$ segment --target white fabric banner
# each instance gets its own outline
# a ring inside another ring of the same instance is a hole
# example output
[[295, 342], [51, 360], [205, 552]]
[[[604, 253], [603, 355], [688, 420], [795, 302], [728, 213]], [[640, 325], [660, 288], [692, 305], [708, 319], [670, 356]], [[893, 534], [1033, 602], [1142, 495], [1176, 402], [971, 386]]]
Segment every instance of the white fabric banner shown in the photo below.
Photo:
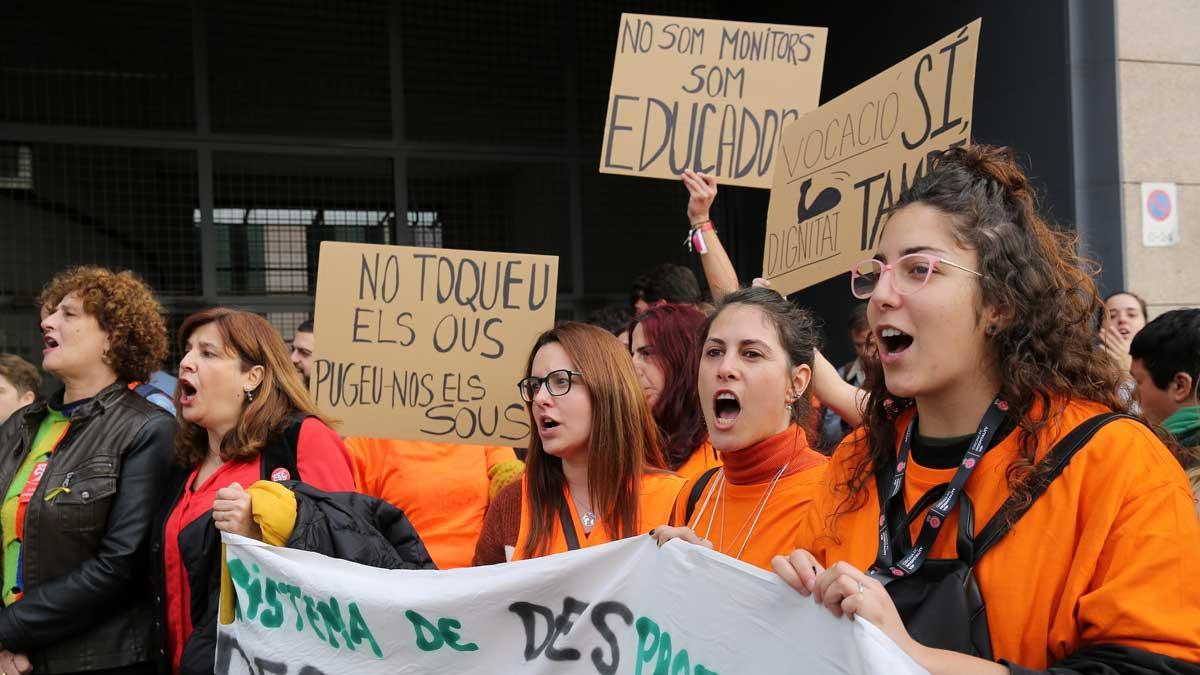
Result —
[[215, 671], [222, 675], [287, 675], [415, 673], [552, 673], [690, 675], [749, 673], [923, 673], [922, 669], [868, 621], [834, 618], [828, 611], [790, 589], [774, 575], [706, 549], [675, 541], [660, 550], [649, 536], [642, 536], [575, 552], [497, 566], [441, 571], [395, 571], [372, 568], [307, 552], [275, 547], [226, 533], [227, 555], [238, 603], [235, 621], [220, 627]]

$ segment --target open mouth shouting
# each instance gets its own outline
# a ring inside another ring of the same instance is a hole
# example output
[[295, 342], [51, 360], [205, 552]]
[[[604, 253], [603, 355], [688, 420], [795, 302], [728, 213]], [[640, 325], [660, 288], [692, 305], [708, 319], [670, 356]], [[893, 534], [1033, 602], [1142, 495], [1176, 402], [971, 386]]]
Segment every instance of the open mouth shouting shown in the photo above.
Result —
[[914, 339], [911, 335], [891, 326], [882, 326], [877, 331], [877, 345], [881, 360], [885, 363], [893, 363], [900, 359], [905, 352], [912, 346]]
[[539, 414], [536, 418], [539, 433], [544, 439], [548, 434], [552, 435], [555, 429], [557, 429], [560, 425], [559, 421], [546, 414]]
[[180, 395], [179, 401], [182, 406], [191, 406], [195, 401], [198, 390], [195, 384], [181, 377], [178, 382]]
[[47, 334], [48, 335], [44, 335], [44, 344], [43, 355], [46, 355], [59, 347], [58, 341], [54, 338]]
[[713, 423], [718, 430], [727, 431], [733, 428], [741, 411], [740, 401], [731, 390], [719, 390], [714, 394], [713, 405]]

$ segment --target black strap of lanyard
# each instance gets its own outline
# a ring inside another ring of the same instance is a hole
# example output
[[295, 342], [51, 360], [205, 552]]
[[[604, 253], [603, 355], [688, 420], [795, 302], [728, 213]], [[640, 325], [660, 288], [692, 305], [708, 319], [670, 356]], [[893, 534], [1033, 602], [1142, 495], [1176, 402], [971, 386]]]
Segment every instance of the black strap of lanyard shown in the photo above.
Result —
[[891, 532], [893, 522], [903, 529], [908, 518], [903, 503], [903, 484], [911, 447], [912, 435], [917, 422], [915, 414], [906, 429], [891, 480], [890, 491], [881, 494], [881, 512], [879, 526], [879, 547], [876, 561], [869, 572], [882, 581], [913, 575], [922, 566], [948, 514], [952, 512], [957, 503], [966, 483], [983, 455], [990, 449], [991, 440], [1006, 417], [1007, 404], [996, 398], [985, 414], [974, 437], [955, 474], [942, 495], [929, 509], [914, 546], [898, 561], [894, 560], [894, 543], [902, 540]]
[[569, 551], [574, 551], [580, 549], [580, 544], [570, 511], [569, 505], [564, 501], [561, 506], [559, 513], [560, 522], [564, 537]]

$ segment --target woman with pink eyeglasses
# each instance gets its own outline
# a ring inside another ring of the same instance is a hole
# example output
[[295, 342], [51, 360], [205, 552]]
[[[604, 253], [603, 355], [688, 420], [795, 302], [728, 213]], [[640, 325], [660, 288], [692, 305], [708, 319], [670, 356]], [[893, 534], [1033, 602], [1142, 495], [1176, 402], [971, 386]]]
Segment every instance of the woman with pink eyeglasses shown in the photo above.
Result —
[[773, 559], [774, 571], [804, 596], [811, 596], [836, 616], [868, 619], [931, 673], [1200, 672], [1200, 587], [1186, 573], [1200, 557], [1200, 531], [1185, 476], [1167, 449], [1144, 424], [1128, 416], [1116, 390], [1121, 374], [1095, 338], [1093, 321], [1102, 303], [1077, 254], [1073, 237], [1050, 227], [1037, 212], [1029, 182], [1006, 148], [977, 146], [947, 150], [892, 208], [874, 255], [851, 268], [851, 292], [868, 303], [868, 318], [878, 346], [881, 368], [858, 399], [864, 426], [840, 445], [829, 465], [825, 483], [801, 518], [795, 552]]

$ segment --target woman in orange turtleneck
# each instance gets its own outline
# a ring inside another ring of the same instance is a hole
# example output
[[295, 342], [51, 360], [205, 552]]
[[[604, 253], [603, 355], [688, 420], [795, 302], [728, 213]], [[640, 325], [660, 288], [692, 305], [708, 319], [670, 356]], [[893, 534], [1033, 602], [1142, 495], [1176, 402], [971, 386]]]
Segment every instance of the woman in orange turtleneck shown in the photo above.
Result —
[[674, 537], [703, 545], [767, 570], [773, 556], [791, 549], [803, 509], [811, 500], [821, 482], [828, 459], [809, 447], [805, 426], [810, 416], [808, 389], [817, 335], [811, 315], [796, 307], [773, 290], [749, 287], [725, 296], [702, 332], [703, 343], [697, 388], [711, 443], [725, 465], [706, 482], [691, 514], [686, 513], [691, 488], [680, 492], [675, 520], [688, 523], [686, 527], [657, 526], [653, 533], [661, 545]]

